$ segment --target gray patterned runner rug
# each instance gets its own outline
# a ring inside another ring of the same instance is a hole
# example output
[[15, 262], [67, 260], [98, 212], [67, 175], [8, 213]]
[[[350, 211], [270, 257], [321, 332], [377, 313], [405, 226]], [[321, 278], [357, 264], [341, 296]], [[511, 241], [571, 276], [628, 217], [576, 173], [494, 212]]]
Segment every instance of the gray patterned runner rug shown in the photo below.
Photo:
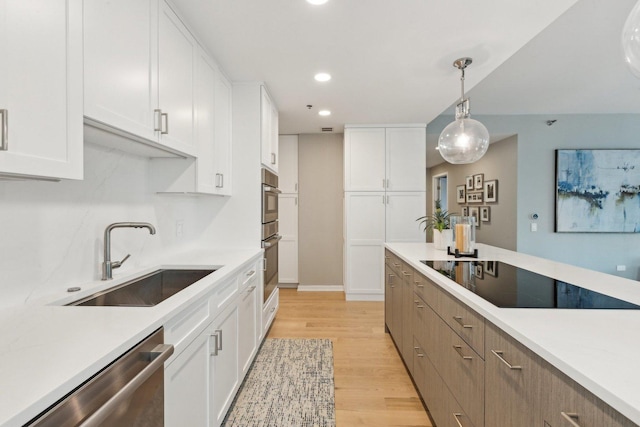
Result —
[[328, 339], [266, 339], [244, 381], [221, 427], [335, 427], [334, 389], [332, 341]]

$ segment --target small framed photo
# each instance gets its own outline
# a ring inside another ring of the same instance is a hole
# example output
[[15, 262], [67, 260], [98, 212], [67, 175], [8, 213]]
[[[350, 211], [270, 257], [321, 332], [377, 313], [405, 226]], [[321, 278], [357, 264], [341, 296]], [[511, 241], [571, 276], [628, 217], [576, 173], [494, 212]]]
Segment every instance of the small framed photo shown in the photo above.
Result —
[[496, 261], [485, 261], [484, 264], [484, 272], [488, 275], [490, 275], [494, 277], [497, 277], [498, 273], [498, 262]]
[[475, 266], [475, 270], [474, 274], [477, 278], [482, 279], [484, 278], [484, 266], [482, 262], [476, 262]]
[[463, 206], [462, 209], [462, 216], [469, 216], [469, 207], [467, 206]]
[[475, 192], [471, 193], [467, 192], [467, 203], [482, 203], [483, 199], [483, 193], [481, 192]]
[[483, 190], [483, 174], [475, 174], [477, 175], [473, 175], [474, 189], [477, 190]]
[[480, 218], [481, 222], [490, 222], [490, 207], [488, 206], [483, 206], [481, 207], [480, 208]]
[[498, 198], [497, 190], [498, 181], [496, 180], [484, 181], [484, 192], [485, 202], [489, 203], [493, 203], [497, 202]]
[[469, 216], [475, 218], [475, 222], [476, 228], [480, 228], [480, 224], [479, 207], [475, 206], [469, 208]]
[[466, 196], [465, 185], [460, 185], [456, 187], [457, 203], [460, 204], [464, 204], [466, 200]]
[[467, 176], [466, 179], [466, 190], [469, 191], [473, 191], [474, 189], [474, 180], [473, 176]]

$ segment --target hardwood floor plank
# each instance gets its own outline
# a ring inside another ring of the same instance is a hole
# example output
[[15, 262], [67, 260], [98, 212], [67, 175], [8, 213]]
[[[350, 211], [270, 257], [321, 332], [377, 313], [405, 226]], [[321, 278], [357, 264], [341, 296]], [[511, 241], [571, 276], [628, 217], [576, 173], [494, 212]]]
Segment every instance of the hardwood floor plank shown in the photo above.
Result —
[[332, 340], [334, 349], [334, 372], [336, 417], [337, 427], [433, 427], [390, 337], [384, 330], [384, 302], [346, 302], [342, 292], [299, 292], [294, 289], [280, 289], [280, 309], [267, 337], [272, 338], [328, 338]]

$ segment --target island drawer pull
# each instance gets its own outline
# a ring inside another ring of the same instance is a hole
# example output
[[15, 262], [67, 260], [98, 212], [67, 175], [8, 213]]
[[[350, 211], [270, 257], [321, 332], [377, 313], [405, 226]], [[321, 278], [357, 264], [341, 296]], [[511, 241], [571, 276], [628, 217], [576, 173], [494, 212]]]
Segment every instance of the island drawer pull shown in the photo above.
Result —
[[464, 323], [462, 319], [463, 319], [462, 316], [453, 316], [453, 319], [461, 326], [466, 329], [470, 329], [473, 328], [473, 325], [467, 324]]
[[414, 347], [414, 351], [415, 350], [418, 357], [424, 357], [424, 353], [422, 353], [420, 352], [420, 348], [418, 347]]
[[464, 415], [461, 413], [453, 413], [453, 416], [456, 422], [459, 427], [464, 427], [460, 421], [460, 418]]
[[491, 350], [492, 353], [497, 357], [506, 365], [512, 370], [522, 370], [522, 366], [518, 365], [512, 365], [502, 356], [504, 352], [503, 351]]
[[411, 274], [412, 273], [408, 273], [404, 271], [401, 273], [405, 276], [410, 276]]
[[462, 346], [460, 345], [453, 345], [453, 347], [458, 354], [465, 360], [471, 360], [474, 358], [471, 356], [465, 356], [462, 351]]
[[575, 413], [571, 413], [561, 412], [562, 417], [569, 422], [572, 427], [582, 427], [573, 419], [579, 419], [579, 414]]

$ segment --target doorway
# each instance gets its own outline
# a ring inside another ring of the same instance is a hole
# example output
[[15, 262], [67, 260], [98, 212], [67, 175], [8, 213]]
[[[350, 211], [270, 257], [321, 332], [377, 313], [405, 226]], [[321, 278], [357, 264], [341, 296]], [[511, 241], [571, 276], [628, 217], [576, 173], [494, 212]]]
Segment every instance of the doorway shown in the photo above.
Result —
[[433, 177], [433, 202], [432, 211], [435, 212], [435, 204], [437, 200], [440, 200], [440, 206], [443, 211], [448, 211], [448, 174], [444, 172], [443, 174], [437, 175]]

